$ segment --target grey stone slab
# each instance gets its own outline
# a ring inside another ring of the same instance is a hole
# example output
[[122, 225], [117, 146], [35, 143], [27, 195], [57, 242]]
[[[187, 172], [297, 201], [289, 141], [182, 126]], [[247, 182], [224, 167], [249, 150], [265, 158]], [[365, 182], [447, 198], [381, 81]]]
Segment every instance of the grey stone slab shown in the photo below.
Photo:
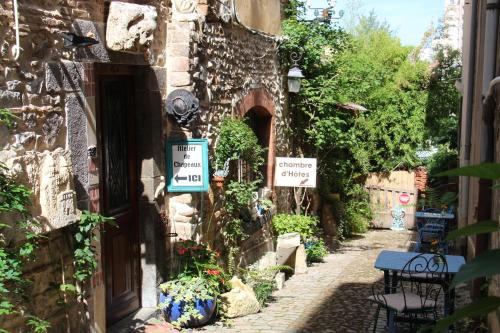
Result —
[[48, 92], [58, 92], [62, 91], [71, 92], [78, 92], [83, 90], [84, 69], [83, 64], [79, 62], [67, 61], [63, 60], [63, 61], [51, 63], [47, 63], [45, 69], [45, 87]]
[[67, 94], [65, 98], [65, 105], [66, 121], [68, 140], [68, 147], [71, 153], [72, 168], [78, 201], [88, 197], [87, 191], [89, 178], [88, 173], [87, 146], [87, 132], [86, 125], [87, 123], [85, 111], [85, 100], [83, 94]]

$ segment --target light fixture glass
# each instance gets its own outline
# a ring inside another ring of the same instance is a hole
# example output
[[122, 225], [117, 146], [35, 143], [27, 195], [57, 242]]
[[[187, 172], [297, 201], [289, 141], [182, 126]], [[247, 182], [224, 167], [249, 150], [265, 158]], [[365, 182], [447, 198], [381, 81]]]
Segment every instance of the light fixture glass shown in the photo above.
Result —
[[304, 76], [301, 70], [298, 66], [294, 64], [294, 65], [289, 71], [287, 77], [288, 75], [288, 91], [292, 93], [298, 93], [300, 90], [301, 83], [301, 79], [305, 77]]

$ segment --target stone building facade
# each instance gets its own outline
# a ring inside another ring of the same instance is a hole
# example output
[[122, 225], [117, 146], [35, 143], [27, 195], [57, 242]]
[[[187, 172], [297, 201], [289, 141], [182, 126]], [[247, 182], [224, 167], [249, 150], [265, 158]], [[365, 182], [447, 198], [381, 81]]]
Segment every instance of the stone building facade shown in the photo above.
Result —
[[[0, 3], [0, 107], [8, 109], [18, 117], [14, 129], [0, 128], [0, 160], [8, 166], [9, 173], [32, 190], [32, 215], [41, 222], [46, 239], [42, 242], [36, 262], [27, 266], [27, 275], [34, 281], [31, 304], [33, 312], [51, 323], [53, 332], [105, 332], [106, 328], [139, 308], [155, 308], [157, 304], [157, 285], [168, 277], [172, 244], [179, 238], [204, 238], [204, 222], [214, 200], [214, 192], [173, 194], [165, 192], [165, 143], [170, 139], [197, 137], [208, 138], [212, 154], [217, 141], [218, 124], [224, 116], [243, 117], [252, 114], [255, 130], [266, 126], [268, 147], [266, 186], [272, 190], [274, 156], [289, 152], [283, 73], [278, 56], [281, 0], [268, 1], [182, 0], [163, 1], [147, 0], [124, 1], [74, 0], [8, 0]], [[115, 217], [120, 229], [107, 228], [96, 245], [99, 266], [92, 279], [82, 287], [84, 298], [67, 300], [65, 306], [58, 306], [61, 295], [56, 286], [62, 283], [72, 283], [72, 258], [74, 225], [81, 210], [88, 210]], [[164, 112], [166, 97], [179, 88], [193, 93], [200, 102], [200, 116], [190, 128], [181, 127]], [[272, 247], [266, 230], [259, 230], [248, 243], [249, 257], [255, 258]], [[24, 329], [20, 318], [0, 319], [0, 327], [20, 332]], [[94, 45], [81, 45], [82, 41], [96, 41]], [[19, 34], [19, 49], [16, 40], [16, 28]]]

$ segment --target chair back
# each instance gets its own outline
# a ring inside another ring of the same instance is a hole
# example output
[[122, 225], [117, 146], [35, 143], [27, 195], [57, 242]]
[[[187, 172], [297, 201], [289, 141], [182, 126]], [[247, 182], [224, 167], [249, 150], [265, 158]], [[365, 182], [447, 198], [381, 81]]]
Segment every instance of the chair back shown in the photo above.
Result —
[[431, 253], [432, 254], [420, 254], [414, 257], [406, 263], [401, 273], [402, 278], [398, 282], [404, 296], [406, 305], [406, 295], [410, 293], [419, 295], [420, 297], [422, 308], [428, 308], [428, 304], [436, 304], [439, 296], [443, 289], [448, 271], [448, 266], [444, 255]]

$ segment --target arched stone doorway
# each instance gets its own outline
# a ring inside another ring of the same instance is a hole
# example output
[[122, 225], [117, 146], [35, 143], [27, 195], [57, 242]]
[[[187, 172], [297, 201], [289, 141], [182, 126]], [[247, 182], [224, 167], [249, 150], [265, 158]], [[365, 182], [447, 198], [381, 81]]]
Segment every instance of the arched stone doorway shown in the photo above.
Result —
[[272, 99], [264, 89], [254, 89], [249, 92], [238, 106], [238, 111], [239, 115], [248, 119], [248, 123], [255, 133], [261, 146], [267, 150], [267, 158], [261, 171], [264, 177], [264, 185], [270, 189], [273, 187], [273, 178], [275, 154], [275, 105]]

